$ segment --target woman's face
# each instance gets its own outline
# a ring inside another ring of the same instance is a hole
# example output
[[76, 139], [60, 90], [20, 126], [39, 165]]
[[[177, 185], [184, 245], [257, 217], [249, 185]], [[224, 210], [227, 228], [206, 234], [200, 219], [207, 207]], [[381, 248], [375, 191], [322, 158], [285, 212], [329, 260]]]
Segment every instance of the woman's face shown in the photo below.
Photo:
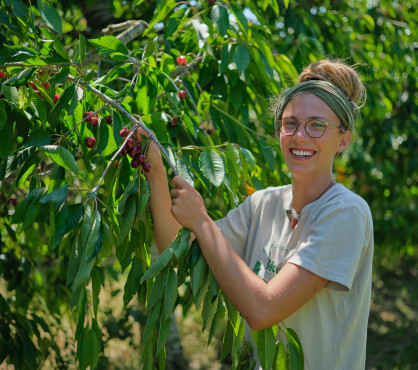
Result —
[[[336, 127], [328, 125], [324, 134], [319, 138], [311, 138], [307, 133], [305, 129], [305, 124], [301, 123], [293, 135], [287, 136], [280, 134], [280, 140], [283, 156], [289, 169], [292, 173], [293, 177], [304, 176], [330, 176], [332, 173], [332, 167], [333, 161], [337, 152], [342, 152], [347, 146], [351, 137], [351, 130], [343, 133]], [[282, 119], [287, 118], [291, 118], [297, 121], [305, 122], [312, 119], [319, 119], [327, 123], [339, 126], [340, 122], [339, 118], [325, 102], [314, 94], [307, 92], [298, 95], [290, 101], [283, 112]]]

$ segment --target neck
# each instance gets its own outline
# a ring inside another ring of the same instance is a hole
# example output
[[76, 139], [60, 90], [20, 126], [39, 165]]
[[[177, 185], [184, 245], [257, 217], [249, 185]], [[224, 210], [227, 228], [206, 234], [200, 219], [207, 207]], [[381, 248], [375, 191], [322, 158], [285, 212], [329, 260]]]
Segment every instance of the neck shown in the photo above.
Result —
[[304, 180], [294, 177], [292, 180], [292, 187], [293, 199], [292, 206], [296, 212], [301, 213], [303, 208], [307, 205], [313, 202], [318, 199], [332, 187], [335, 183], [331, 174], [330, 175], [319, 179], [315, 179]]

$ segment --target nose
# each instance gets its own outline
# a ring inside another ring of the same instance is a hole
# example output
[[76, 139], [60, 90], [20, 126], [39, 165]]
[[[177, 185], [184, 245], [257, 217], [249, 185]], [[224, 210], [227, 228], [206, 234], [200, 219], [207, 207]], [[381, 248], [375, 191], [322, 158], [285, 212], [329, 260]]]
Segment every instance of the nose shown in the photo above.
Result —
[[306, 123], [300, 122], [297, 129], [293, 135], [294, 140], [297, 141], [307, 141], [309, 140], [309, 136], [306, 131]]

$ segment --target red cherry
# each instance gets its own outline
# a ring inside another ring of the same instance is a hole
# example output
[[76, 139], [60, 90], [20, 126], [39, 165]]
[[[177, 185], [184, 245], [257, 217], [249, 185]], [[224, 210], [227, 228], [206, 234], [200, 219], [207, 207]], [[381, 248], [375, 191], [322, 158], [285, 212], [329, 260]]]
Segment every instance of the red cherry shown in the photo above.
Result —
[[126, 156], [128, 152], [126, 148], [127, 147], [123, 147], [120, 153], [122, 156]]
[[133, 139], [131, 138], [129, 138], [126, 142], [125, 147], [126, 145], [127, 150], [129, 151], [133, 149], [135, 143]]
[[184, 65], [186, 61], [186, 60], [185, 56], [179, 56], [177, 59], [177, 63], [180, 65]]
[[88, 137], [85, 139], [85, 143], [88, 148], [90, 148], [94, 147], [95, 143], [96, 143], [96, 139], [93, 137]]
[[29, 83], [34, 90], [37, 90], [36, 84], [32, 81], [29, 81]]
[[84, 121], [92, 123], [94, 118], [95, 118], [92, 114], [94, 113], [91, 111], [87, 112], [86, 111], [83, 115], [83, 119], [86, 119], [84, 118], [89, 117]]
[[53, 99], [54, 104], [56, 104], [60, 97], [60, 95], [56, 94], [55, 95]]
[[117, 168], [119, 167], [119, 162], [117, 159], [114, 163], [114, 167]]
[[13, 195], [7, 200], [7, 204], [12, 203], [13, 206], [16, 207], [18, 202], [17, 203], [17, 199], [15, 195]]
[[35, 92], [39, 95], [41, 99], [44, 99], [44, 97], [40, 91], [39, 90], [35, 90]]
[[46, 89], [48, 90], [50, 86], [50, 83], [46, 82], [43, 82], [42, 84], [45, 88]]
[[141, 154], [137, 157], [138, 159], [139, 164], [144, 165], [142, 164], [146, 163], [146, 156], [142, 154]]
[[0, 71], [0, 78], [4, 78], [6, 76], [4, 72], [2, 71]]
[[146, 163], [143, 164], [142, 167], [144, 171], [144, 172], [149, 173], [151, 169], [151, 164], [146, 162]]
[[179, 98], [182, 100], [186, 98], [187, 94], [185, 90], [180, 90], [178, 93]]
[[214, 5], [216, 1], [214, 0], [208, 0], [208, 2], [207, 2], [209, 6], [213, 6]]
[[97, 117], [91, 117], [90, 120], [92, 127], [96, 127], [98, 125], [99, 121]]
[[129, 132], [130, 131], [126, 128], [122, 128], [120, 131], [120, 136], [124, 138], [124, 137], [128, 136]]
[[172, 121], [171, 124], [172, 127], [176, 127], [178, 123], [178, 121], [176, 117], [172, 117], [171, 120]]
[[132, 168], [137, 168], [140, 164], [138, 160], [138, 158], [134, 158], [133, 160], [132, 158], [131, 164], [130, 164]]
[[113, 116], [109, 115], [107, 117], [107, 124], [112, 125], [112, 117]]
[[139, 156], [141, 153], [141, 148], [138, 146], [134, 146], [134, 148], [129, 152], [131, 153], [129, 153], [132, 158]]

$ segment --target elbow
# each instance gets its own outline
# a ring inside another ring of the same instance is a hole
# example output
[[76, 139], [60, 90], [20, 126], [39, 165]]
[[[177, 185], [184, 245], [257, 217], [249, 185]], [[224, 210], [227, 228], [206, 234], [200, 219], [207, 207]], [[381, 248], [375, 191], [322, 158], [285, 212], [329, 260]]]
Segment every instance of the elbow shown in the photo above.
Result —
[[264, 312], [254, 312], [256, 313], [251, 313], [243, 317], [252, 330], [261, 330], [269, 328], [278, 323], [281, 321]]

